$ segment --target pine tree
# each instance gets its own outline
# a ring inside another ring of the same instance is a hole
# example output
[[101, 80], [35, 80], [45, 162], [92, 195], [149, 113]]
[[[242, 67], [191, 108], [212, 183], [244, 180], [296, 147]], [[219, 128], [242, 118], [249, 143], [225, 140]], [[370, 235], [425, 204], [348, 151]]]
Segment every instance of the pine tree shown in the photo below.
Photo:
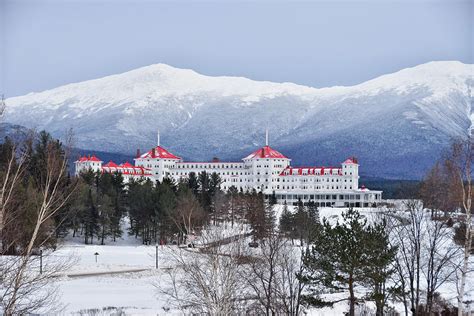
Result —
[[211, 209], [212, 198], [210, 190], [210, 179], [209, 175], [206, 171], [202, 171], [198, 176], [199, 190], [199, 200], [203, 209], [209, 214], [212, 210]]
[[187, 181], [188, 187], [190, 188], [195, 196], [198, 197], [199, 193], [199, 181], [195, 173], [194, 172], [190, 172]]
[[396, 272], [392, 264], [395, 259], [398, 249], [390, 244], [389, 235], [386, 231], [386, 222], [384, 221], [367, 227], [366, 231], [367, 237], [364, 247], [366, 250], [367, 260], [365, 285], [371, 289], [366, 298], [376, 301], [376, 315], [380, 316], [384, 315], [384, 308], [386, 304], [387, 297], [394, 292], [398, 290], [394, 285], [388, 286], [387, 282], [391, 276]]
[[222, 182], [222, 180], [219, 175], [215, 172], [213, 172], [210, 177], [209, 182], [209, 192], [211, 196], [211, 198], [214, 197], [217, 192], [220, 191], [220, 186]]
[[281, 233], [287, 236], [288, 237], [293, 239], [294, 231], [294, 218], [293, 214], [289, 211], [286, 201], [285, 200], [282, 213], [280, 217], [279, 228]]
[[105, 245], [105, 239], [111, 235], [112, 217], [113, 219], [114, 207], [113, 202], [109, 196], [105, 194], [97, 195], [96, 205], [97, 203], [98, 216], [97, 221], [99, 228], [97, 231], [97, 237], [101, 245]]
[[332, 225], [325, 219], [323, 223], [322, 230], [318, 232], [306, 254], [304, 264], [308, 270], [304, 275], [300, 276], [301, 280], [311, 286], [313, 290], [313, 296], [307, 294], [305, 298], [308, 303], [319, 306], [333, 303], [319, 299], [315, 289], [321, 285], [331, 290], [346, 290], [350, 293], [348, 299], [350, 308], [349, 315], [355, 315], [355, 306], [358, 299], [354, 291], [356, 285], [371, 284], [372, 288], [371, 297], [376, 300], [378, 309], [383, 308], [384, 300], [382, 286], [390, 273], [389, 267], [394, 258], [395, 250], [388, 245], [388, 237], [382, 224], [368, 225], [366, 220], [356, 211], [350, 209], [342, 215], [343, 221]]
[[110, 232], [113, 238], [114, 243], [117, 237], [121, 237], [123, 233], [121, 226], [121, 222], [125, 209], [125, 187], [123, 181], [123, 176], [119, 173], [115, 173], [117, 174], [113, 174], [112, 180], [111, 185], [112, 183], [113, 195], [112, 194], [113, 202], [113, 208], [114, 210], [111, 219], [110, 228]]
[[257, 192], [253, 189], [252, 193], [248, 193], [245, 198], [248, 199], [246, 214], [247, 219], [252, 228], [252, 233], [255, 239], [262, 239], [266, 237], [274, 230], [275, 220], [273, 212], [273, 207], [265, 203], [264, 197], [261, 192]]
[[[177, 230], [171, 221], [170, 216], [173, 212], [176, 206], [176, 195], [171, 186], [165, 183], [164, 183], [157, 187], [158, 198], [158, 214], [157, 212], [158, 230], [159, 238], [160, 242], [165, 240], [167, 237], [171, 237], [173, 234], [177, 233]], [[179, 186], [177, 190], [179, 192], [185, 188], [189, 190], [187, 187]]]
[[93, 238], [97, 233], [99, 229], [98, 221], [99, 215], [96, 204], [97, 198], [97, 192], [91, 187], [89, 187], [85, 197], [83, 213], [82, 212], [81, 216], [83, 220], [84, 236], [84, 240], [85, 244], [93, 243]]
[[277, 200], [276, 195], [274, 190], [270, 196], [269, 195], [269, 199], [268, 203], [271, 205], [275, 205], [277, 204]]

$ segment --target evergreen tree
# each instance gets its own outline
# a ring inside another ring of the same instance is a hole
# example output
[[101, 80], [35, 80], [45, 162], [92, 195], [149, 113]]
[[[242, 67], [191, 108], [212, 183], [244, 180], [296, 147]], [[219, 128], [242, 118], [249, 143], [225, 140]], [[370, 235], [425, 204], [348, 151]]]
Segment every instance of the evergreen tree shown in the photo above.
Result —
[[210, 177], [209, 182], [209, 193], [212, 199], [219, 190], [220, 192], [220, 186], [222, 182], [222, 181], [219, 175], [215, 172], [213, 172]]
[[208, 214], [212, 212], [211, 205], [212, 201], [211, 188], [211, 183], [209, 174], [205, 171], [203, 171], [198, 175], [199, 189], [199, 200], [202, 207]]
[[279, 229], [281, 233], [290, 238], [293, 239], [294, 233], [294, 218], [293, 214], [289, 211], [287, 204], [285, 200], [281, 216], [280, 217]]
[[277, 200], [276, 195], [274, 190], [271, 195], [269, 197], [269, 201], [268, 203], [273, 206], [274, 205], [278, 204], [277, 203]]
[[232, 186], [228, 189], [227, 194], [229, 202], [229, 210], [230, 214], [231, 226], [232, 228], [234, 225], [235, 217], [239, 212], [239, 201], [241, 200], [238, 189], [234, 186]]
[[101, 245], [105, 245], [105, 239], [111, 235], [112, 229], [111, 229], [114, 210], [113, 202], [109, 196], [110, 195], [102, 194], [97, 196], [96, 202], [98, 214], [97, 223], [98, 224], [97, 237]]
[[118, 173], [113, 174], [111, 184], [112, 184], [113, 192], [112, 196], [113, 200], [113, 206], [114, 210], [111, 219], [110, 230], [114, 243], [117, 237], [121, 237], [123, 233], [121, 226], [121, 222], [125, 209], [125, 187], [123, 181], [123, 176]]
[[190, 171], [187, 182], [188, 186], [192, 191], [195, 196], [198, 197], [199, 195], [199, 181], [195, 173]]
[[[177, 185], [173, 178], [167, 177], [165, 179], [164, 177], [162, 184], [166, 185], [167, 186], [172, 189], [172, 191], [176, 193], [177, 191]], [[158, 184], [157, 187], [159, 186]]]
[[366, 231], [367, 235], [365, 247], [367, 257], [366, 276], [365, 285], [371, 289], [367, 296], [367, 299], [374, 300], [376, 304], [376, 316], [380, 316], [384, 315], [384, 310], [388, 296], [399, 290], [396, 286], [386, 284], [391, 276], [395, 273], [395, 269], [392, 263], [394, 262], [398, 249], [390, 244], [389, 235], [386, 231], [386, 222], [384, 221], [367, 227]]
[[320, 221], [319, 210], [315, 202], [313, 201], [309, 201], [307, 205], [308, 214], [310, 219], [312, 223], [316, 224], [320, 224]]
[[[160, 242], [165, 240], [169, 237], [178, 232], [171, 220], [170, 216], [173, 212], [176, 206], [176, 195], [172, 187], [168, 183], [164, 183], [157, 187], [157, 191], [159, 199], [158, 206], [159, 211], [157, 215], [159, 236], [158, 237]], [[178, 192], [184, 188], [188, 188], [183, 186], [178, 186]]]
[[257, 193], [254, 189], [251, 193], [247, 193], [245, 197], [247, 199], [246, 214], [247, 220], [252, 228], [252, 233], [255, 239], [262, 239], [266, 237], [274, 230], [275, 220], [273, 212], [273, 207], [265, 203], [264, 197], [261, 191]]
[[89, 187], [87, 191], [85, 196], [83, 213], [81, 215], [83, 222], [84, 243], [88, 244], [93, 242], [93, 237], [98, 234], [99, 228], [98, 220], [99, 218], [99, 213], [97, 207], [97, 196], [98, 196], [97, 192], [93, 187]]
[[331, 290], [347, 290], [349, 294], [349, 315], [354, 316], [357, 299], [354, 289], [356, 285], [373, 284], [372, 298], [376, 299], [378, 305], [382, 305], [381, 290], [380, 286], [386, 278], [389, 267], [394, 258], [394, 250], [388, 246], [388, 237], [385, 232], [383, 225], [376, 224], [372, 226], [368, 225], [358, 212], [351, 209], [342, 214], [343, 221], [332, 225], [325, 219], [323, 223], [322, 230], [316, 234], [311, 247], [307, 251], [304, 262], [307, 272], [300, 276], [301, 280], [311, 286], [313, 290], [313, 296], [309, 295], [305, 297], [308, 303], [319, 306], [333, 303], [319, 299], [316, 289], [319, 285]]
[[143, 181], [144, 180], [132, 181], [128, 184], [127, 204], [131, 227], [129, 232], [137, 237], [141, 236], [143, 245], [151, 242], [154, 237], [155, 229], [157, 221], [156, 217], [158, 205], [157, 202], [157, 194], [153, 184], [150, 180]]

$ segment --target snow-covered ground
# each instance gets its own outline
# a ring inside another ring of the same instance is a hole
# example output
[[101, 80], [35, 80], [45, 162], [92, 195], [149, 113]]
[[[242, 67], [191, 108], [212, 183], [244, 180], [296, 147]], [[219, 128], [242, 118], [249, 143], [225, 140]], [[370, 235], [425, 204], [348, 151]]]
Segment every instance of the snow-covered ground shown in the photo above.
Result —
[[[158, 246], [159, 269], [155, 270], [155, 245], [144, 246], [133, 237], [126, 236], [115, 243], [109, 241], [106, 246], [94, 245], [82, 245], [82, 239], [68, 238], [60, 248], [51, 255], [49, 260], [59, 258], [71, 260], [72, 264], [71, 268], [60, 277], [58, 281], [61, 296], [60, 300], [63, 307], [62, 314], [67, 315], [73, 314], [80, 315], [108, 315], [116, 311], [121, 311], [129, 315], [148, 315], [181, 314], [177, 311], [169, 310], [170, 306], [163, 295], [159, 295], [154, 284], [168, 282], [167, 268], [171, 268], [173, 264], [171, 259], [172, 253], [177, 247]], [[340, 315], [347, 311], [347, 303], [339, 303], [334, 308], [314, 309], [310, 311], [309, 315]], [[319, 216], [335, 220], [341, 215], [344, 209], [322, 208]], [[452, 285], [450, 288], [441, 288], [440, 292], [455, 303], [455, 289]], [[358, 210], [369, 219], [376, 215], [375, 210], [369, 209]], [[474, 276], [470, 275], [467, 285], [474, 285]], [[236, 235], [227, 229], [226, 236]], [[276, 210], [277, 214], [281, 213], [282, 207], [278, 206]], [[99, 254], [96, 261], [95, 253]], [[238, 226], [235, 231], [241, 231]]]

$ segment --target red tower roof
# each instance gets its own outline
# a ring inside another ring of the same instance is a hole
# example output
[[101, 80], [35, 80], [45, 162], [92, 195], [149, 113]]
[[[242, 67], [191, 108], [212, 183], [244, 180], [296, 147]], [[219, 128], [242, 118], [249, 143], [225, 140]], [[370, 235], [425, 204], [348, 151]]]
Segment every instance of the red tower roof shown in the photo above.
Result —
[[351, 157], [347, 159], [342, 163], [345, 164], [358, 164], [358, 161], [356, 157]]
[[126, 168], [134, 168], [133, 164], [132, 166], [128, 161], [125, 163], [121, 164], [121, 167]]
[[94, 155], [91, 157], [90, 157], [89, 161], [98, 162], [102, 161], [99, 159]]
[[91, 155], [87, 156], [86, 155], [84, 156], [82, 158], [82, 156], [76, 161], [79, 162], [90, 162], [88, 161], [95, 162], [101, 162], [101, 160], [95, 156], [96, 155], [90, 156]]
[[140, 158], [156, 158], [171, 159], [180, 160], [181, 158], [171, 153], [162, 147], [161, 146], [157, 146], [146, 153], [140, 156]]
[[264, 146], [246, 157], [243, 159], [263, 158], [273, 158], [288, 159], [288, 158], [279, 152], [273, 149], [269, 146]]
[[118, 168], [119, 166], [115, 163], [112, 161], [108, 161], [110, 162], [104, 165], [103, 166], [103, 167], [112, 168]]

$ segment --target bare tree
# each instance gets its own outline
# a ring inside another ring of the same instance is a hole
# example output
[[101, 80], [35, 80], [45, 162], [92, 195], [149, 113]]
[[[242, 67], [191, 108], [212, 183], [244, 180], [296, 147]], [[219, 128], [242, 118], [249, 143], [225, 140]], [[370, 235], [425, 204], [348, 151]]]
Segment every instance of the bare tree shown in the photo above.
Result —
[[[424, 219], [424, 212], [422, 203], [418, 201], [413, 200], [405, 202], [403, 207], [406, 211], [406, 216], [396, 217], [389, 217], [388, 220], [392, 244], [398, 247], [398, 253], [395, 260], [396, 276], [395, 278], [401, 289], [401, 295], [405, 308], [406, 315], [409, 309], [413, 315], [417, 315], [419, 310], [420, 300], [422, 269], [422, 244], [426, 231], [423, 225]], [[400, 214], [403, 212], [395, 212]]]
[[171, 281], [171, 287], [168, 282], [162, 283], [156, 281], [155, 285], [159, 292], [168, 297], [168, 301], [172, 306], [181, 310], [187, 314], [225, 315], [236, 314], [245, 310], [245, 284], [241, 279], [241, 274], [244, 245], [242, 239], [238, 239], [234, 242], [226, 245], [217, 242], [225, 238], [224, 229], [215, 229], [204, 231], [200, 241], [205, 244], [213, 244], [213, 247], [206, 248], [203, 252], [194, 251], [184, 248], [168, 248], [171, 254], [171, 264], [173, 268], [167, 270], [167, 275]]
[[219, 190], [214, 194], [212, 198], [213, 210], [213, 223], [215, 226], [218, 220], [224, 221], [227, 221], [229, 218], [229, 213], [230, 206], [229, 204], [230, 200], [226, 193], [222, 191]]
[[[65, 190], [63, 186], [67, 169], [67, 153], [62, 153], [58, 147], [51, 143], [46, 150], [44, 175], [37, 184], [37, 203], [33, 206], [34, 222], [32, 231], [26, 246], [17, 257], [1, 256], [2, 263], [0, 296], [3, 312], [7, 315], [30, 313], [46, 306], [54, 301], [54, 296], [49, 291], [43, 296], [38, 294], [38, 289], [43, 287], [52, 280], [50, 273], [57, 272], [63, 268], [62, 264], [56, 265], [59, 269], [49, 269], [48, 273], [42, 274], [34, 272], [35, 262], [34, 250], [42, 246], [47, 239], [39, 240], [39, 233], [47, 223], [65, 204], [72, 194], [73, 186]], [[19, 183], [28, 154], [22, 154], [18, 157], [14, 147], [3, 176], [2, 193], [0, 191], [2, 216], [14, 210], [16, 205], [11, 203], [12, 195]]]
[[422, 270], [426, 281], [426, 307], [425, 311], [429, 316], [433, 312], [442, 312], [434, 310], [434, 300], [436, 291], [444, 284], [456, 281], [456, 272], [459, 268], [461, 264], [460, 255], [462, 253], [461, 249], [452, 245], [452, 234], [451, 230], [444, 221], [440, 221], [426, 220], [426, 239], [423, 244], [424, 252], [423, 256], [425, 260]]
[[[398, 251], [394, 265], [395, 270], [394, 281], [399, 288], [398, 295], [405, 306], [405, 314], [411, 313], [417, 315], [424, 312], [429, 315], [433, 312], [440, 312], [435, 310], [434, 301], [437, 290], [444, 284], [456, 281], [456, 270], [461, 266], [460, 253], [460, 248], [452, 246], [452, 232], [445, 221], [432, 220], [420, 201], [407, 201], [404, 205], [402, 210], [390, 213], [386, 216], [392, 244], [398, 247]], [[422, 304], [422, 293], [426, 293], [425, 299]]]
[[255, 311], [259, 314], [270, 315], [276, 314], [278, 309], [277, 275], [281, 251], [284, 246], [284, 240], [275, 234], [270, 234], [268, 237], [261, 240], [260, 253], [258, 257], [253, 259], [249, 266], [249, 271], [246, 273], [247, 277], [247, 282], [256, 298], [257, 303], [254, 306]]
[[188, 234], [194, 233], [197, 227], [201, 226], [205, 218], [205, 213], [202, 207], [199, 202], [195, 197], [189, 189], [179, 194], [176, 206], [170, 217], [172, 221], [183, 236], [185, 236]]
[[[16, 191], [25, 171], [27, 159], [29, 155], [29, 151], [25, 148], [19, 149], [17, 145], [12, 143], [12, 147], [8, 149], [9, 151], [5, 168], [0, 171], [1, 180], [0, 197], [0, 251], [2, 254], [5, 247], [2, 236], [7, 218], [8, 209], [13, 208], [15, 189]], [[13, 218], [9, 219], [13, 221]]]
[[[40, 257], [37, 253], [30, 256], [26, 265], [23, 256], [0, 256], [0, 310], [6, 315], [22, 315], [34, 313], [49, 314], [54, 314], [59, 312], [61, 308], [59, 301], [59, 294], [58, 286], [55, 280], [74, 263], [74, 258], [55, 257], [51, 252], [46, 252]], [[20, 268], [25, 268], [20, 280], [19, 277]]]
[[244, 278], [247, 282], [251, 291], [254, 302], [251, 306], [251, 311], [257, 314], [272, 315], [299, 315], [303, 313], [302, 296], [305, 286], [299, 277], [305, 269], [302, 258], [303, 253], [301, 247], [292, 246], [291, 241], [280, 234], [273, 232], [268, 237], [261, 240], [261, 245], [258, 252], [254, 254], [246, 268]]
[[459, 188], [462, 194], [460, 203], [463, 211], [465, 214], [464, 222], [466, 226], [465, 235], [463, 262], [459, 271], [458, 298], [458, 315], [463, 316], [465, 310], [464, 299], [467, 276], [469, 272], [469, 257], [472, 250], [472, 236], [473, 232], [472, 209], [472, 174], [473, 152], [472, 136], [470, 130], [469, 137], [465, 140], [460, 140], [453, 143], [450, 151], [445, 160], [446, 165], [452, 176], [451, 178], [455, 181], [453, 187]]
[[[279, 302], [278, 306], [281, 312], [286, 315], [290, 315], [294, 316], [302, 314], [304, 311], [304, 307], [302, 303], [303, 299], [303, 292], [305, 289], [306, 285], [300, 278], [306, 271], [305, 266], [303, 263], [303, 254], [302, 247], [294, 247], [286, 238], [285, 240], [279, 256], [281, 260], [278, 260], [278, 271], [276, 285], [277, 283], [277, 295]], [[279, 238], [283, 238], [281, 235]]]
[[448, 169], [445, 163], [441, 162], [437, 162], [424, 178], [421, 184], [420, 191], [420, 196], [423, 203], [424, 207], [431, 210], [431, 217], [437, 220], [439, 212], [440, 211], [444, 212], [444, 217], [446, 218], [449, 212], [453, 212], [460, 208], [461, 193], [458, 186], [452, 184], [457, 184], [457, 181], [452, 179], [452, 174]]

